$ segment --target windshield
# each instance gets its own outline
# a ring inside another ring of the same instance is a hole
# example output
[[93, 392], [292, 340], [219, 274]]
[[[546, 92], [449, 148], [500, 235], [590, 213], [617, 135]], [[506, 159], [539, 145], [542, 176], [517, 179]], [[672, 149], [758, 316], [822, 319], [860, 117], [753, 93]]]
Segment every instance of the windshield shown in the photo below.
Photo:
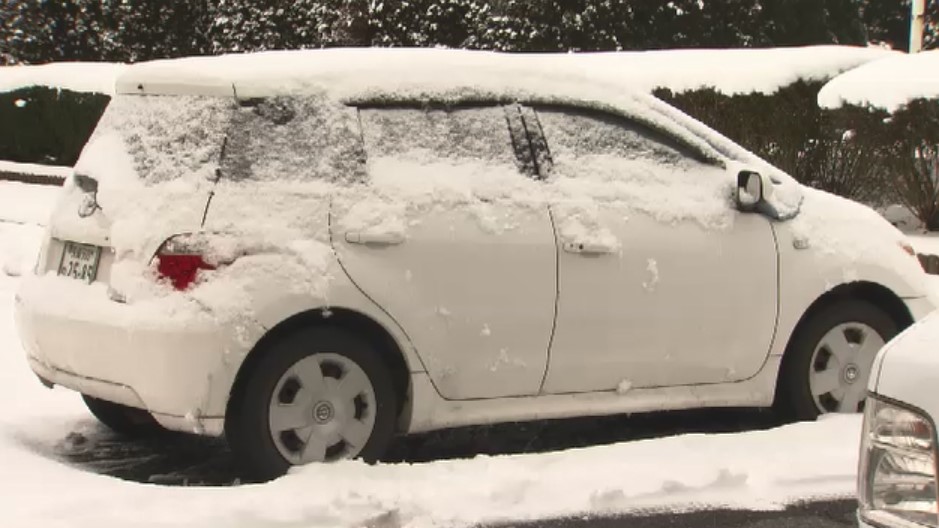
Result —
[[[95, 130], [76, 167], [77, 172], [96, 179], [109, 181], [135, 179], [149, 185], [181, 179], [213, 180], [220, 163], [226, 130], [234, 108], [232, 100], [227, 98], [196, 96], [155, 96], [121, 95], [113, 99]], [[129, 164], [115, 164], [115, 157], [121, 155]]]

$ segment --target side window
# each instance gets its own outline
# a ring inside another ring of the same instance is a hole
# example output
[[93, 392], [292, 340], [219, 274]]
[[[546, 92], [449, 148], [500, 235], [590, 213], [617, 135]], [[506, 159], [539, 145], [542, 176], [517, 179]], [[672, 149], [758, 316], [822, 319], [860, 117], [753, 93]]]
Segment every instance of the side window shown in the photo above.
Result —
[[552, 174], [556, 176], [605, 179], [630, 179], [644, 174], [693, 170], [706, 166], [694, 158], [677, 141], [640, 124], [598, 112], [568, 108], [537, 108], [537, 117], [546, 138], [554, 164]]
[[235, 113], [230, 127], [222, 164], [222, 178], [238, 181], [322, 181], [345, 184], [362, 181], [365, 175], [364, 152], [356, 120], [355, 109], [328, 102], [316, 97], [282, 97], [242, 101]]
[[452, 108], [369, 107], [359, 110], [371, 178], [398, 177], [416, 178], [427, 181], [442, 178], [468, 177], [473, 178], [512, 175], [519, 176], [515, 152], [502, 108], [495, 106]]

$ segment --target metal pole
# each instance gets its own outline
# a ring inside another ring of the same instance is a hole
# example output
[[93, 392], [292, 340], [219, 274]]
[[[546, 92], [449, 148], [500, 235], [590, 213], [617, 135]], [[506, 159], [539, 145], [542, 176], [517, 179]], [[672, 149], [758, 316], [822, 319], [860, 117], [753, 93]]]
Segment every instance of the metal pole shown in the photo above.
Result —
[[909, 53], [916, 53], [922, 50], [924, 29], [925, 13], [925, 8], [926, 0], [912, 0], [911, 25]]

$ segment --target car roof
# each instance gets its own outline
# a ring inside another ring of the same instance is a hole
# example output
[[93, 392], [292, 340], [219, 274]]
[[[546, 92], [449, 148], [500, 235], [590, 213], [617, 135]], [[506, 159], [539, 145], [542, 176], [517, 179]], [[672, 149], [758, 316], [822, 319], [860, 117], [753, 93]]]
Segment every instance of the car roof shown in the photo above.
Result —
[[[747, 159], [762, 166], [763, 162], [703, 124], [650, 95], [649, 81], [656, 75], [642, 73], [665, 54], [673, 56], [670, 73], [679, 62], [699, 61], [704, 54], [685, 50], [664, 52], [571, 54], [565, 53], [533, 54], [426, 48], [336, 48], [332, 49], [276, 51], [159, 60], [135, 64], [127, 68], [116, 82], [116, 94], [173, 95], [202, 95], [248, 99], [281, 96], [321, 96], [342, 104], [437, 102], [456, 104], [470, 102], [514, 102], [569, 105], [625, 116], [679, 139], [704, 157], [723, 163], [726, 158]], [[857, 60], [858, 50], [838, 48], [827, 51], [839, 56], [838, 61]], [[817, 49], [799, 48], [796, 54], [819, 53]], [[751, 55], [755, 60], [764, 56], [758, 50]]]
[[601, 75], [604, 68], [571, 59], [568, 54], [511, 54], [485, 51], [400, 48], [352, 48], [316, 50], [277, 51], [152, 61], [131, 66], [117, 79], [116, 92], [122, 94], [134, 93], [160, 95], [208, 95], [250, 98], [286, 95], [328, 95], [343, 102], [370, 97], [398, 98], [511, 99], [523, 94], [548, 96], [566, 94], [590, 100], [602, 101], [629, 93], [642, 94], [643, 90], [632, 87], [619, 76]]
[[316, 96], [344, 104], [377, 103], [441, 102], [456, 104], [470, 102], [521, 102], [547, 104], [566, 104], [619, 114], [679, 137], [708, 158], [720, 159], [710, 146], [676, 122], [683, 120], [674, 111], [644, 91], [630, 86], [622, 72], [613, 72], [604, 65], [571, 59], [570, 54], [511, 54], [485, 51], [393, 48], [351, 48], [345, 49], [278, 51], [153, 61], [130, 66], [116, 81], [117, 94], [222, 96], [248, 99], [281, 96]]

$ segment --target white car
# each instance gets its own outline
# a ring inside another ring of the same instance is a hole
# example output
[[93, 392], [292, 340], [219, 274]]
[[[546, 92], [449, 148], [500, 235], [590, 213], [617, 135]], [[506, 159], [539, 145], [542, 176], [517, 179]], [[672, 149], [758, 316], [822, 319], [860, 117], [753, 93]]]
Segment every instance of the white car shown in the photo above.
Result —
[[932, 310], [921, 269], [903, 235], [865, 206], [805, 187], [699, 122], [646, 94], [630, 91], [632, 72], [581, 64], [575, 56], [532, 56], [444, 50], [328, 50], [156, 61], [127, 68], [56, 209], [34, 275], [25, 279], [17, 296], [16, 317], [31, 367], [44, 382], [76, 389], [103, 423], [127, 433], [153, 426], [226, 437], [248, 474], [265, 479], [295, 465], [353, 457], [377, 460], [394, 435], [462, 425], [711, 406], [776, 406], [794, 418], [859, 410], [874, 355], [895, 334]]
[[939, 313], [935, 313], [893, 339], [877, 357], [869, 384], [869, 393], [866, 405], [858, 478], [859, 524], [866, 528], [901, 528], [925, 526], [939, 527], [939, 498], [937, 484], [937, 433], [935, 417], [939, 415], [939, 400], [936, 389], [939, 384], [939, 372], [935, 349], [939, 339]]

